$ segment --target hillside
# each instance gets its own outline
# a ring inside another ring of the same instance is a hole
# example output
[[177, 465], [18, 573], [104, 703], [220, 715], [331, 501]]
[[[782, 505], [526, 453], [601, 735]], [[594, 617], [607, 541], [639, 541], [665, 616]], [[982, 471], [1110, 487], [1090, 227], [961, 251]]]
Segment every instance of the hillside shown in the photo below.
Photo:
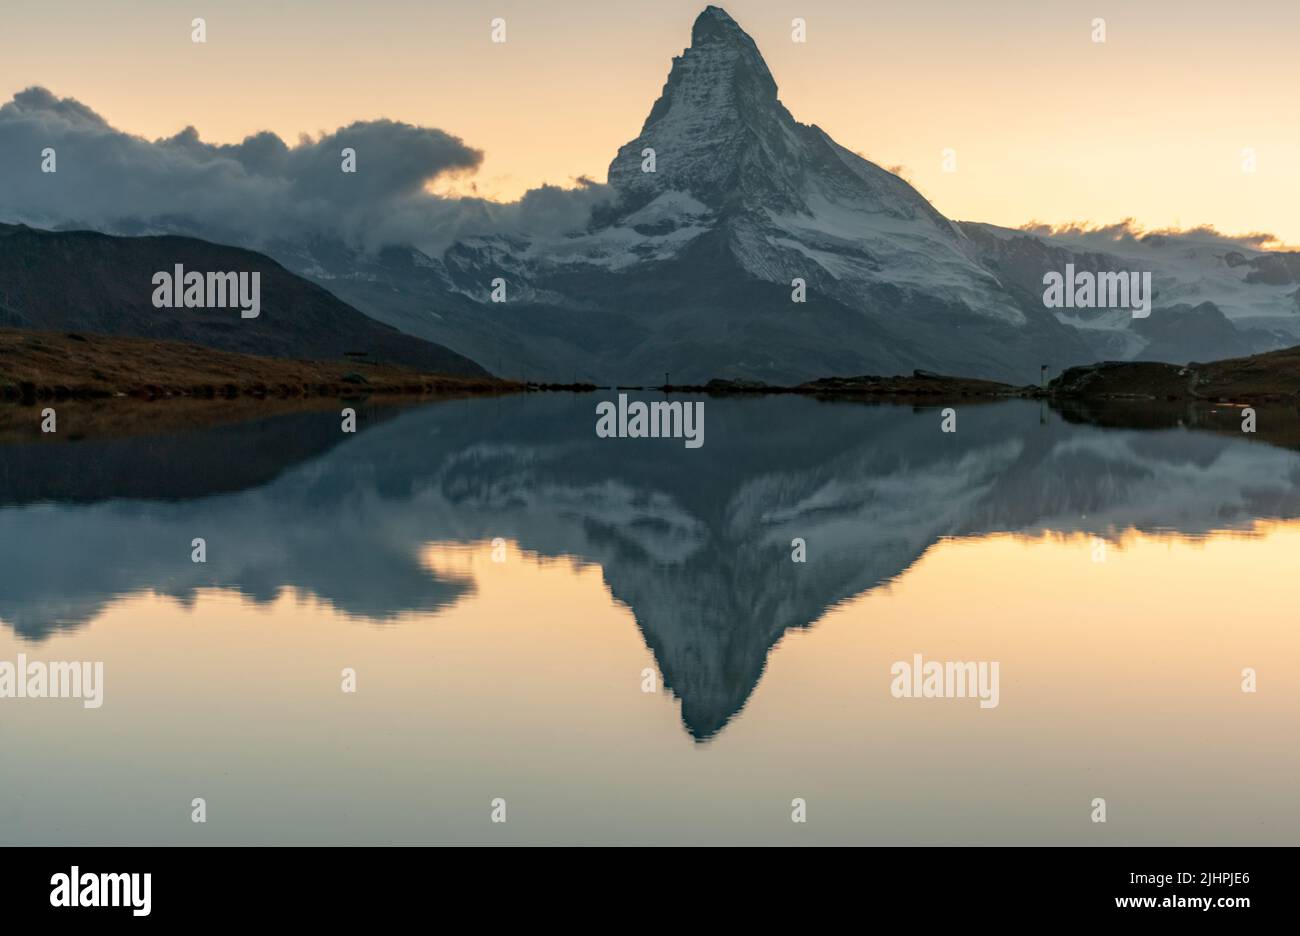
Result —
[[0, 328], [0, 399], [94, 398], [121, 395], [148, 398], [171, 397], [301, 397], [352, 395], [374, 393], [444, 393], [497, 392], [517, 386], [485, 375], [465, 376], [426, 373], [393, 365], [342, 361], [307, 361], [232, 353], [178, 341]]
[[[636, 137], [622, 146], [609, 165], [608, 198], [582, 230], [464, 237], [437, 257], [395, 248], [371, 258], [308, 244], [276, 251], [292, 267], [314, 277], [375, 318], [448, 345], [515, 376], [641, 383], [663, 378], [697, 384], [715, 377], [792, 384], [823, 377], [925, 370], [1024, 384], [1036, 380], [1042, 364], [1056, 369], [1096, 359], [1075, 329], [1059, 322], [1041, 303], [1021, 302], [984, 264], [978, 244], [907, 182], [840, 145], [818, 126], [798, 121], [779, 99], [776, 82], [753, 39], [724, 11], [711, 5], [695, 20], [687, 49], [673, 59], [665, 83]], [[508, 301], [490, 303], [490, 283], [499, 277], [508, 283]], [[805, 301], [791, 300], [798, 280]], [[657, 157], [650, 172], [645, 153]]]
[[1293, 401], [1300, 397], [1300, 346], [1282, 350], [1206, 363], [1179, 365], [1151, 362], [1107, 362], [1068, 369], [1048, 385], [1049, 392], [1054, 396], [1088, 399], [1146, 399], [1219, 401], [1244, 403]]
[[[304, 360], [366, 359], [436, 373], [477, 377], [487, 373], [475, 362], [432, 342], [409, 336], [369, 318], [319, 286], [293, 274], [263, 254], [180, 236], [120, 237], [84, 231], [54, 232], [0, 223], [0, 326], [181, 341], [241, 354]], [[178, 263], [187, 271], [216, 272], [234, 271], [260, 274], [260, 315], [242, 319], [239, 308], [154, 308], [152, 279], [158, 271], [171, 272]]]

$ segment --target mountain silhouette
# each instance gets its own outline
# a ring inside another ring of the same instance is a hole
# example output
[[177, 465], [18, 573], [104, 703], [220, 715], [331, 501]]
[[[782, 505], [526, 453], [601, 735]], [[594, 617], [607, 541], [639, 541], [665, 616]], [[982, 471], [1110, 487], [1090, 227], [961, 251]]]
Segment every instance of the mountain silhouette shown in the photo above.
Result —
[[[382, 321], [447, 344], [512, 374], [631, 382], [659, 380], [665, 372], [684, 382], [743, 376], [785, 383], [832, 375], [909, 372], [916, 368], [1029, 383], [1043, 362], [1055, 367], [1092, 360], [1085, 343], [1040, 305], [1019, 304], [981, 262], [976, 245], [905, 181], [840, 146], [818, 127], [798, 123], [779, 100], [775, 82], [753, 40], [721, 8], [709, 7], [695, 21], [689, 47], [676, 59], [639, 135], [621, 148], [608, 169], [611, 201], [597, 208], [587, 229], [579, 234], [469, 238], [455, 244], [440, 258], [394, 249], [379, 259], [380, 274], [346, 275], [358, 256], [305, 248], [285, 260], [299, 269], [328, 269], [332, 288]], [[507, 281], [511, 299], [484, 312], [489, 282], [499, 277]], [[807, 302], [792, 302], [796, 281], [805, 284]]]
[[[512, 204], [436, 197], [422, 186], [441, 172], [475, 167], [482, 155], [443, 131], [386, 120], [362, 122], [293, 148], [266, 132], [229, 147], [203, 143], [193, 129], [153, 143], [117, 130], [87, 105], [32, 87], [6, 105], [0, 147], [23, 152], [40, 140], [33, 127], [56, 127], [76, 149], [94, 148], [96, 159], [81, 159], [81, 186], [44, 201], [42, 186], [10, 185], [2, 208], [17, 220], [130, 235], [172, 233], [256, 248], [374, 319], [514, 378], [606, 383], [701, 382], [716, 377], [795, 383], [822, 377], [909, 373], [916, 369], [1036, 384], [1041, 372], [1104, 360], [1206, 361], [1300, 345], [1300, 252], [1262, 249], [1263, 235], [1232, 238], [1208, 228], [1144, 234], [1128, 222], [1097, 229], [1013, 229], [945, 218], [915, 187], [790, 114], [757, 44], [725, 10], [710, 5], [697, 18], [639, 132], [613, 154], [606, 186], [584, 179], [574, 191], [544, 185]], [[1081, 273], [1151, 273], [1151, 317], [1134, 319], [1129, 308], [1046, 308], [1043, 277], [1069, 266]], [[36, 284], [24, 279], [0, 299], [0, 321], [55, 319], [59, 304], [108, 329], [132, 314], [122, 300], [107, 308], [71, 278]], [[342, 179], [331, 152], [344, 137], [361, 132], [397, 160], [388, 170]], [[182, 331], [225, 343], [257, 333], [188, 317], [125, 321], [122, 327]], [[421, 367], [453, 370], [456, 360], [438, 363], [417, 345], [372, 333], [345, 341]], [[249, 185], [267, 184], [278, 195], [253, 211], [229, 211], [222, 196], [197, 199], [195, 179], [232, 179], [230, 200], [247, 202]], [[182, 203], [96, 201], [117, 187], [181, 191]], [[316, 340], [311, 354], [336, 354], [340, 343]], [[257, 345], [277, 346], [272, 335], [257, 334]], [[320, 335], [315, 325], [288, 345]]]
[[[180, 340], [223, 350], [273, 357], [305, 359], [343, 359], [350, 354], [427, 371], [459, 375], [484, 375], [485, 371], [474, 362], [432, 342], [405, 335], [362, 314], [319, 286], [296, 275], [263, 254], [186, 237], [118, 237], [87, 231], [56, 232], [0, 223], [0, 326]], [[178, 263], [187, 271], [259, 273], [261, 309], [258, 317], [245, 319], [238, 308], [155, 308], [153, 274], [173, 271]]]
[[[908, 373], [917, 368], [1024, 384], [1037, 382], [1043, 363], [1053, 370], [1103, 359], [1210, 360], [1300, 344], [1300, 254], [1259, 251], [1214, 235], [1071, 237], [948, 220], [902, 178], [844, 148], [817, 126], [799, 123], [779, 99], [777, 85], [753, 39], [722, 9], [710, 5], [695, 19], [689, 47], [675, 60], [638, 136], [621, 147], [609, 166], [609, 195], [583, 231], [466, 237], [436, 257], [397, 244], [373, 255], [327, 243], [282, 244], [273, 251], [293, 268], [317, 277], [376, 319], [441, 343], [514, 376], [605, 382], [700, 382], [717, 376], [791, 383], [827, 376]], [[1043, 305], [1043, 275], [1071, 263], [1082, 271], [1152, 270], [1154, 319], [1134, 319], [1130, 310], [1049, 310]], [[488, 306], [489, 284], [498, 277], [508, 282], [510, 301]], [[796, 280], [806, 287], [806, 303], [792, 302]]]

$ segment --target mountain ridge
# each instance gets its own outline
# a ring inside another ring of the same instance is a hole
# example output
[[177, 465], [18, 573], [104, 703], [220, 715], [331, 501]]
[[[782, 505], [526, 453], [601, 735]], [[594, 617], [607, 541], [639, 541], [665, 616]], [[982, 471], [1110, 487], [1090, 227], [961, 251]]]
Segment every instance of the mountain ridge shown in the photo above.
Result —
[[[448, 345], [518, 376], [610, 382], [702, 382], [715, 377], [792, 384], [820, 378], [930, 370], [1018, 384], [1037, 383], [1042, 364], [1054, 372], [1103, 359], [1147, 357], [1179, 363], [1189, 359], [1249, 354], [1300, 344], [1300, 257], [1292, 265], [1237, 245], [1199, 246], [1197, 262], [1183, 260], [1151, 239], [1101, 245], [946, 218], [906, 181], [840, 146], [817, 125], [799, 123], [779, 100], [777, 85], [753, 40], [720, 7], [710, 6], [694, 21], [691, 45], [672, 61], [667, 79], [636, 137], [620, 147], [609, 167], [609, 200], [596, 208], [586, 229], [566, 234], [462, 238], [437, 257], [397, 246], [370, 259], [358, 255], [319, 271], [338, 293], [381, 320]], [[1042, 276], [1069, 262], [1081, 269], [1155, 269], [1154, 321], [1137, 321], [1124, 309], [1086, 317], [1042, 305]], [[509, 302], [488, 304], [488, 282], [506, 280]], [[790, 301], [798, 281], [804, 284], [806, 303]], [[655, 172], [641, 171], [651, 149]]]
[[[786, 384], [867, 374], [905, 374], [921, 369], [1021, 385], [1038, 382], [1044, 364], [1052, 373], [1101, 360], [1149, 359], [1174, 363], [1263, 352], [1300, 344], [1300, 253], [1267, 252], [1205, 232], [1178, 237], [1025, 230], [948, 219], [907, 181], [843, 147], [814, 123], [799, 123], [780, 100], [777, 83], [752, 38], [721, 7], [709, 6], [694, 20], [689, 46], [676, 55], [637, 135], [616, 150], [606, 186], [586, 182], [579, 195], [550, 188], [540, 201], [550, 206], [526, 224], [497, 223], [510, 207], [471, 200], [446, 208], [447, 216], [474, 215], [479, 232], [420, 250], [409, 233], [382, 241], [290, 227], [233, 234], [219, 222], [179, 215], [124, 217], [113, 224], [114, 233], [174, 232], [254, 246], [370, 317], [511, 377], [545, 382], [700, 383], [716, 378]], [[1042, 277], [1069, 264], [1088, 272], [1139, 270], [1152, 272], [1152, 316], [1135, 320], [1126, 309], [1047, 309], [1042, 298]], [[0, 293], [0, 316], [15, 322], [19, 313]], [[313, 184], [338, 183], [332, 163]]]
[[[666, 83], [637, 136], [622, 147], [609, 167], [610, 202], [594, 211], [585, 231], [547, 236], [497, 235], [460, 240], [439, 256], [388, 254], [392, 262], [370, 279], [338, 266], [326, 271], [332, 289], [383, 321], [459, 349], [517, 376], [648, 382], [669, 373], [683, 383], [719, 377], [794, 383], [830, 376], [907, 372], [919, 368], [1025, 384], [1036, 381], [1043, 362], [1056, 369], [1091, 360], [1086, 344], [1041, 307], [1027, 308], [1010, 297], [994, 273], [982, 265], [969, 238], [905, 181], [841, 147], [817, 126], [798, 123], [779, 100], [777, 86], [752, 39], [719, 7], [709, 7], [695, 20], [691, 46], [674, 59]], [[508, 302], [490, 304], [488, 283], [505, 280]]]
[[[472, 360], [431, 342], [406, 335], [359, 312], [316, 283], [296, 275], [271, 258], [254, 251], [183, 236], [121, 237], [94, 231], [45, 231], [23, 225], [0, 224], [0, 326], [182, 341], [226, 351], [277, 358], [340, 360], [356, 358], [460, 376], [482, 376], [487, 373]], [[256, 318], [242, 319], [239, 309], [217, 308], [160, 309], [152, 306], [153, 275], [159, 271], [171, 272], [177, 263], [189, 270], [259, 272], [262, 309]]]

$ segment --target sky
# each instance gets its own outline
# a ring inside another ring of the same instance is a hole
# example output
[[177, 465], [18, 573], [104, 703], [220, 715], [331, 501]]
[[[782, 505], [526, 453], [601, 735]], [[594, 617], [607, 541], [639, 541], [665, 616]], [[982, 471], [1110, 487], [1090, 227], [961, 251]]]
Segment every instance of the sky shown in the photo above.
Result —
[[[901, 173], [950, 218], [1005, 224], [1134, 221], [1149, 229], [1211, 225], [1226, 233], [1271, 232], [1284, 244], [1300, 245], [1300, 58], [1294, 51], [1300, 3], [1266, 0], [1238, 9], [1203, 0], [988, 0], [915, 0], [887, 5], [851, 0], [735, 0], [722, 4], [757, 42], [794, 117], [821, 126], [841, 144]], [[172, 136], [191, 124], [205, 143], [234, 143], [268, 129], [290, 142], [382, 117], [443, 132], [484, 153], [477, 166], [451, 168], [429, 184], [433, 191], [511, 200], [544, 183], [571, 187], [579, 177], [603, 182], [616, 148], [636, 135], [703, 5], [702, 0], [550, 0], [546, 3], [472, 0], [277, 0], [5, 0], [0, 7], [0, 103], [33, 84], [84, 103], [118, 129], [152, 139]], [[192, 43], [190, 21], [197, 15], [207, 19], [207, 43]], [[506, 19], [506, 43], [491, 43], [491, 18]], [[806, 20], [807, 42], [791, 41], [791, 19]], [[1092, 41], [1097, 17], [1105, 18], [1106, 43]], [[944, 172], [944, 149], [955, 151], [956, 171]]]

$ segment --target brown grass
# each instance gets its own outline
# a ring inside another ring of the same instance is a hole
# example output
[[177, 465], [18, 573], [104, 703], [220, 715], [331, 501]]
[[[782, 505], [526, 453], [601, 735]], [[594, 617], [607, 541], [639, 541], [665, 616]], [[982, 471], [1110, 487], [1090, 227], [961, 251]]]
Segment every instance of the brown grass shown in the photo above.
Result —
[[1221, 361], [1178, 365], [1150, 362], [1109, 362], [1069, 369], [1051, 383], [1050, 389], [1054, 395], [1090, 399], [1135, 399], [1249, 403], [1290, 403], [1300, 398], [1300, 351], [1300, 347]]
[[423, 373], [392, 365], [342, 361], [306, 361], [265, 357], [226, 352], [184, 342], [0, 328], [0, 396], [10, 400], [87, 399], [124, 396], [142, 399], [179, 398], [204, 399], [345, 397], [374, 394], [447, 395], [514, 392], [523, 386], [491, 377], [459, 377]]

